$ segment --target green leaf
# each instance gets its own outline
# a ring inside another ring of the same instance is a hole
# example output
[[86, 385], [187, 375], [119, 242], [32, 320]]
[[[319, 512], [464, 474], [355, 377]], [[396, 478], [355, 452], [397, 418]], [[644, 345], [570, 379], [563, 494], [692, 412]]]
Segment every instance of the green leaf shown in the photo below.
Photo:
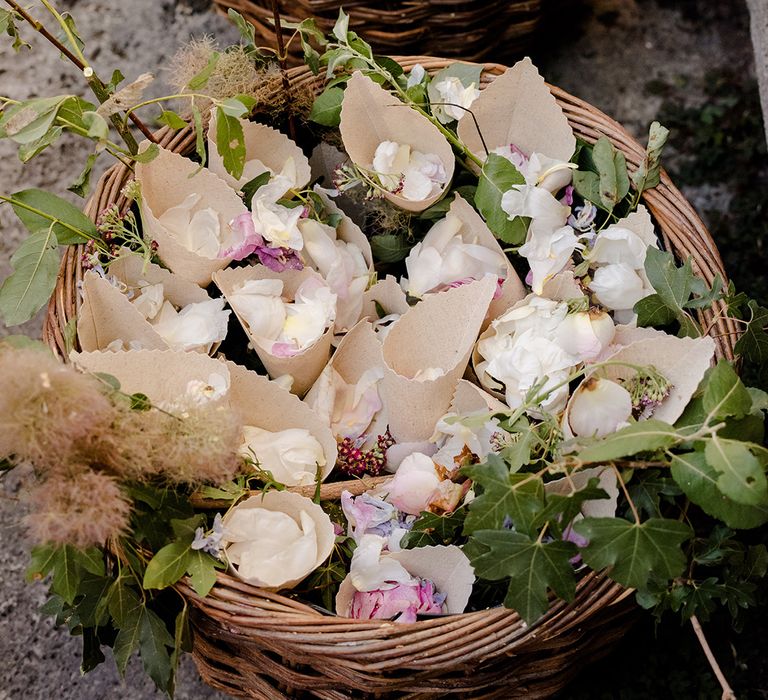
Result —
[[333, 35], [337, 38], [340, 43], [347, 43], [347, 38], [349, 23], [349, 17], [342, 8], [340, 8], [338, 17], [332, 31]]
[[231, 176], [239, 180], [242, 175], [246, 156], [246, 151], [243, 126], [240, 120], [227, 114], [222, 107], [218, 107], [216, 115], [216, 143], [217, 149], [223, 160], [224, 167]]
[[768, 308], [759, 306], [753, 299], [747, 303], [751, 316], [747, 326], [735, 346], [735, 351], [757, 367], [764, 367], [768, 362], [768, 334], [764, 331], [768, 325]]
[[536, 515], [544, 507], [544, 489], [540, 478], [527, 474], [512, 473], [502, 459], [495, 454], [491, 454], [485, 463], [467, 467], [462, 471], [484, 491], [471, 502], [464, 527], [464, 534], [470, 534], [478, 530], [493, 529], [500, 529], [504, 526], [507, 516], [511, 519], [517, 531], [523, 533], [530, 532]]
[[616, 432], [602, 438], [585, 438], [568, 441], [563, 447], [565, 453], [577, 455], [579, 459], [586, 463], [603, 462], [622, 458], [644, 452], [651, 452], [672, 446], [679, 438], [676, 429], [668, 424], [657, 420], [651, 419], [632, 424]]
[[86, 571], [96, 576], [105, 576], [105, 570], [104, 553], [99, 547], [91, 547], [85, 550], [79, 549], [75, 549], [74, 554], [76, 562]]
[[608, 576], [627, 588], [644, 588], [652, 574], [667, 580], [682, 574], [687, 559], [679, 546], [694, 535], [689, 526], [676, 520], [653, 518], [641, 523], [633, 523], [617, 518], [585, 518], [574, 525], [574, 530], [590, 541], [580, 551], [584, 562], [595, 571], [609, 567]]
[[155, 159], [159, 155], [160, 151], [158, 144], [152, 143], [138, 153], [131, 156], [131, 159], [139, 163], [148, 163]]
[[466, 517], [466, 509], [460, 508], [450, 514], [442, 515], [426, 512], [422, 512], [403, 539], [402, 546], [407, 549], [430, 545], [447, 545], [453, 543], [459, 535]]
[[718, 485], [719, 474], [708, 462], [703, 452], [690, 452], [673, 456], [671, 464], [671, 475], [689, 499], [709, 515], [720, 520], [730, 527], [737, 529], [748, 529], [757, 527], [768, 522], [768, 508], [764, 505], [755, 506], [738, 503], [724, 495]]
[[60, 95], [46, 98], [36, 98], [24, 101], [19, 104], [11, 106], [4, 110], [0, 119], [0, 136], [9, 138], [15, 142], [22, 145], [36, 142], [45, 136], [53, 126], [61, 106], [73, 96], [69, 95]]
[[724, 360], [720, 360], [717, 365], [708, 375], [703, 397], [704, 408], [708, 415], [716, 419], [721, 419], [729, 417], [741, 418], [751, 411], [752, 405], [752, 398], [745, 386], [729, 363]]
[[107, 606], [107, 596], [109, 589], [113, 582], [112, 578], [105, 576], [95, 576], [89, 574], [82, 579], [78, 591], [78, 601], [76, 607], [77, 615], [83, 627], [98, 627], [106, 625], [108, 621]]
[[138, 647], [141, 634], [142, 621], [144, 616], [145, 610], [143, 603], [137, 596], [134, 607], [130, 608], [123, 617], [113, 647], [113, 654], [118, 672], [123, 678], [131, 656]]
[[89, 672], [105, 661], [105, 657], [101, 649], [101, 644], [99, 639], [97, 630], [87, 627], [83, 631], [83, 647], [80, 671], [84, 674]]
[[586, 200], [605, 210], [606, 208], [603, 203], [600, 194], [600, 178], [596, 172], [578, 170], [573, 173], [573, 183], [576, 193]]
[[52, 569], [56, 561], [57, 553], [57, 548], [52, 545], [46, 544], [33, 547], [30, 553], [31, 559], [26, 571], [26, 581], [30, 582], [43, 579]]
[[246, 206], [250, 208], [253, 197], [258, 189], [269, 182], [271, 175], [270, 171], [265, 171], [243, 185], [241, 189], [243, 193], [243, 200]]
[[632, 181], [638, 191], [639, 192], [656, 187], [660, 181], [660, 160], [663, 149], [669, 134], [669, 130], [662, 126], [655, 120], [650, 127], [648, 144], [644, 159], [637, 170], [632, 176]]
[[163, 110], [161, 114], [157, 119], [157, 122], [162, 125], [166, 125], [175, 130], [179, 130], [184, 128], [187, 126], [187, 122], [175, 112], [170, 110]]
[[255, 30], [254, 26], [243, 17], [240, 13], [230, 7], [227, 12], [228, 17], [236, 26], [243, 40], [248, 44], [254, 46], [256, 45]]
[[630, 184], [625, 155], [620, 150], [615, 150], [614, 155], [614, 167], [616, 176], [617, 194], [618, 202], [624, 199], [629, 192]]
[[599, 480], [596, 476], [589, 479], [587, 485], [581, 489], [572, 492], [566, 495], [557, 493], [545, 493], [546, 506], [537, 514], [533, 525], [535, 529], [539, 529], [549, 522], [551, 527], [555, 532], [560, 533], [580, 514], [584, 504], [589, 501], [609, 499], [608, 495], [603, 489], [599, 488]]
[[202, 119], [202, 115], [199, 109], [195, 104], [192, 108], [193, 121], [195, 130], [196, 142], [196, 153], [200, 160], [200, 167], [204, 167], [207, 160], [207, 156], [205, 142], [205, 138]]
[[670, 309], [658, 294], [652, 294], [638, 301], [633, 308], [638, 317], [637, 324], [642, 327], [661, 327], [666, 326], [674, 322], [676, 318], [674, 311]]
[[161, 589], [173, 584], [185, 574], [192, 552], [189, 546], [189, 542], [182, 541], [171, 543], [163, 547], [151, 559], [144, 574], [143, 585], [144, 589]]
[[71, 605], [77, 595], [79, 586], [83, 576], [83, 568], [79, 562], [78, 551], [70, 545], [62, 545], [56, 549], [55, 561], [52, 572], [53, 574], [51, 590], [62, 597], [66, 603]]
[[216, 568], [216, 560], [205, 552], [192, 550], [191, 556], [187, 564], [187, 572], [190, 577], [190, 583], [197, 594], [203, 597], [207, 596], [217, 579]]
[[83, 243], [90, 239], [99, 237], [94, 223], [74, 205], [57, 196], [39, 189], [32, 188], [14, 193], [9, 198], [14, 211], [24, 225], [32, 234], [47, 229], [53, 222], [53, 231], [59, 244], [63, 245]]
[[525, 239], [525, 232], [519, 221], [511, 220], [501, 207], [502, 195], [516, 185], [525, 184], [525, 179], [509, 160], [497, 154], [491, 153], [484, 164], [479, 180], [474, 201], [479, 211], [483, 216], [488, 226], [495, 236], [504, 242], [513, 245], [521, 245]]
[[754, 456], [746, 446], [735, 441], [723, 440], [715, 434], [706, 444], [705, 453], [707, 461], [718, 474], [718, 488], [727, 496], [738, 503], [746, 505], [768, 505], [768, 481], [759, 460]]
[[49, 146], [56, 142], [63, 132], [63, 127], [55, 126], [48, 130], [45, 134], [35, 141], [21, 145], [18, 150], [18, 155], [21, 162], [26, 163], [44, 150]]
[[326, 89], [316, 98], [312, 106], [309, 116], [310, 120], [323, 126], [334, 127], [338, 126], [340, 122], [341, 108], [345, 91], [341, 87], [334, 86]]
[[221, 56], [220, 52], [213, 52], [210, 57], [206, 66], [197, 74], [190, 79], [186, 87], [191, 91], [196, 91], [204, 88], [207, 84], [216, 67]]
[[605, 137], [600, 137], [593, 147], [592, 155], [598, 174], [600, 199], [605, 209], [612, 210], [619, 201], [617, 178], [614, 157], [614, 149], [610, 141]]
[[140, 622], [139, 637], [139, 645], [142, 662], [145, 670], [155, 683], [160, 690], [166, 690], [171, 674], [171, 662], [168, 647], [174, 648], [174, 639], [169, 633], [163, 621], [152, 611], [145, 608]]
[[90, 189], [90, 180], [93, 167], [98, 157], [98, 153], [91, 153], [88, 157], [83, 170], [77, 178], [68, 189], [69, 190], [82, 198], [86, 197]]
[[384, 263], [391, 263], [398, 262], [406, 258], [413, 246], [407, 242], [406, 237], [401, 233], [391, 234], [377, 234], [372, 236], [370, 240], [372, 252], [375, 259]]
[[254, 99], [247, 96], [242, 96], [238, 97], [232, 97], [225, 100], [220, 103], [219, 108], [228, 116], [240, 119], [248, 116], [251, 109], [255, 103]]
[[49, 228], [32, 234], [24, 241], [11, 258], [11, 262], [14, 272], [5, 279], [0, 290], [0, 312], [8, 326], [20, 324], [30, 320], [47, 302], [54, 290], [59, 266], [59, 259], [56, 240], [53, 230]]
[[502, 530], [481, 530], [472, 535], [475, 547], [469, 548], [471, 564], [480, 578], [495, 580], [510, 578], [509, 586], [504, 605], [515, 609], [527, 623], [532, 623], [548, 610], [549, 604], [547, 593], [549, 589], [564, 600], [571, 601], [575, 593], [575, 577], [570, 560], [578, 551], [573, 543], [557, 540], [547, 543], [538, 542], [521, 533]]
[[121, 628], [128, 624], [131, 613], [142, 604], [141, 599], [134, 589], [127, 582], [127, 577], [121, 576], [114, 581], [107, 594], [107, 605], [109, 613], [115, 621], [117, 626]]

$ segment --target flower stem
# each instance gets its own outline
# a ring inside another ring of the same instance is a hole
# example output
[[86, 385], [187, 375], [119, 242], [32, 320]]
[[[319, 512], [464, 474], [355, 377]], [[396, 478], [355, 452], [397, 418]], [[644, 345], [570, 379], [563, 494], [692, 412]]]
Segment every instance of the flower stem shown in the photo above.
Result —
[[736, 700], [736, 696], [729, 684], [718, 663], [716, 658], [709, 645], [698, 618], [694, 615], [690, 619], [691, 624], [704, 653], [706, 658], [720, 685], [722, 690], [722, 700]]

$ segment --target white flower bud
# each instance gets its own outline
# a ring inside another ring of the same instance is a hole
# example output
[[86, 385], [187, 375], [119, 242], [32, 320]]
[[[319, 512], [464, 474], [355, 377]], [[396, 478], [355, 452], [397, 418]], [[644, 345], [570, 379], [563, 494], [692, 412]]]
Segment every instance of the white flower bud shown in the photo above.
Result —
[[600, 437], [613, 433], [628, 421], [632, 413], [632, 402], [629, 392], [619, 384], [608, 379], [592, 377], [583, 382], [576, 390], [569, 404], [567, 415], [570, 427], [575, 436], [591, 437], [595, 436]]

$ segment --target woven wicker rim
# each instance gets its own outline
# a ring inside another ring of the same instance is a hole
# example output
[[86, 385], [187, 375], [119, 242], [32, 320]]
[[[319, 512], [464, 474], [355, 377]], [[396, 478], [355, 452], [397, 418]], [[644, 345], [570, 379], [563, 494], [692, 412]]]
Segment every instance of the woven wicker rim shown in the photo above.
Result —
[[[512, 609], [496, 608], [402, 624], [373, 620], [357, 620], [328, 616], [299, 601], [251, 586], [222, 572], [207, 598], [201, 598], [182, 580], [177, 589], [202, 613], [201, 629], [213, 627], [210, 638], [248, 640], [272, 653], [264, 663], [276, 667], [275, 657], [290, 659], [290, 664], [268, 673], [298, 687], [311, 687], [317, 697], [348, 697], [332, 690], [334, 684], [375, 692], [408, 687], [417, 678], [439, 674], [442, 669], [470, 668], [497, 658], [503, 663], [508, 655], [552, 649], [568, 634], [579, 636], [581, 628], [599, 617], [618, 619], [630, 593], [601, 573], [588, 572], [579, 580], [575, 599], [571, 604], [554, 599], [546, 615], [528, 627]], [[695, 271], [710, 284], [716, 275], [727, 280], [717, 248], [698, 216], [663, 171], [660, 186], [643, 194], [643, 200], [653, 216], [667, 248], [682, 259], [692, 256]], [[56, 289], [50, 301], [43, 334], [47, 343], [63, 357], [65, 353], [67, 329], [75, 318], [79, 301], [77, 292], [83, 273], [80, 263], [82, 247], [70, 247], [62, 260]], [[553, 86], [552, 91], [577, 135], [591, 143], [604, 134], [624, 153], [631, 169], [637, 167], [644, 154], [643, 148], [616, 122], [588, 104]], [[128, 204], [120, 192], [131, 176], [127, 167], [118, 164], [103, 175], [84, 211], [92, 219], [109, 204], [116, 203], [124, 210]], [[738, 330], [726, 314], [722, 301], [700, 315], [716, 342], [718, 356], [733, 359]], [[229, 692], [237, 692], [236, 678], [222, 668], [216, 645], [202, 636], [194, 651], [200, 669], [207, 681]], [[156, 134], [161, 146], [183, 154], [193, 151], [195, 138], [191, 126], [176, 132], [164, 127]], [[303, 67], [288, 71], [292, 87], [309, 87], [317, 94], [322, 88], [322, 80]], [[451, 62], [433, 57], [397, 58], [407, 70], [418, 62], [433, 73]], [[482, 88], [506, 69], [499, 64], [484, 64]], [[313, 664], [317, 673], [308, 685], [307, 677], [290, 670], [295, 663]], [[257, 690], [265, 681], [258, 674], [239, 667]], [[285, 696], [262, 688], [249, 697], [279, 698]], [[497, 670], [475, 687], [490, 687], [490, 678], [503, 679]], [[392, 675], [408, 671], [413, 677]], [[552, 689], [563, 685], [552, 680]]]

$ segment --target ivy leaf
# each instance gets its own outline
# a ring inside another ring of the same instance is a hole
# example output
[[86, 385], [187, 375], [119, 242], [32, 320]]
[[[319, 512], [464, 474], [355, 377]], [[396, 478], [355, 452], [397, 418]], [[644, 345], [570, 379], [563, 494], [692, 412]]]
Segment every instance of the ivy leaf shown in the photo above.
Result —
[[80, 669], [83, 674], [90, 672], [106, 660], [101, 648], [101, 644], [98, 635], [98, 630], [86, 626], [83, 630], [83, 644], [82, 659]]
[[600, 480], [596, 477], [592, 477], [585, 487], [566, 495], [555, 493], [545, 493], [546, 507], [536, 515], [534, 522], [535, 529], [543, 527], [548, 521], [558, 534], [573, 521], [581, 511], [583, 504], [588, 501], [609, 499], [609, 495], [598, 486]]
[[650, 126], [648, 143], [643, 161], [632, 176], [632, 181], [638, 192], [656, 187], [660, 181], [660, 163], [661, 155], [669, 134], [669, 130], [662, 126], [658, 121], [654, 121]]
[[491, 152], [485, 162], [479, 180], [474, 201], [479, 211], [483, 216], [488, 226], [495, 236], [504, 242], [513, 245], [519, 245], [524, 243], [527, 226], [510, 220], [501, 206], [502, 196], [515, 185], [525, 184], [525, 179], [510, 161], [499, 155]]
[[341, 110], [344, 94], [344, 90], [337, 86], [333, 86], [324, 90], [315, 100], [313, 104], [309, 115], [309, 119], [318, 124], [329, 127], [335, 127], [339, 125], [340, 121]]
[[203, 597], [207, 596], [217, 579], [216, 568], [216, 560], [207, 553], [200, 551], [191, 550], [191, 555], [188, 561], [186, 570], [190, 577], [190, 583], [197, 594]]
[[76, 608], [77, 616], [84, 627], [98, 627], [106, 625], [108, 621], [107, 608], [107, 594], [113, 582], [111, 577], [93, 575], [89, 574], [82, 579], [78, 589], [78, 602]]
[[98, 236], [95, 224], [81, 211], [77, 207], [61, 198], [42, 190], [33, 188], [16, 192], [10, 196], [10, 202], [14, 211], [23, 224], [32, 234], [47, 229], [53, 224], [53, 231], [59, 244], [63, 245], [83, 243], [90, 239]]
[[544, 506], [544, 490], [541, 480], [529, 474], [513, 474], [502, 459], [495, 454], [491, 454], [485, 463], [465, 468], [462, 472], [479, 485], [484, 491], [471, 502], [464, 527], [464, 534], [470, 534], [479, 530], [504, 528], [506, 518], [510, 517], [517, 531], [523, 533], [531, 530], [535, 516]]
[[408, 549], [431, 545], [447, 545], [453, 543], [460, 533], [466, 517], [466, 509], [460, 508], [452, 513], [444, 515], [439, 515], [427, 512], [422, 512], [402, 541], [402, 547]]
[[768, 335], [765, 330], [768, 325], [768, 308], [759, 306], [754, 300], [749, 300], [748, 305], [751, 315], [746, 329], [735, 345], [736, 353], [746, 358], [749, 362], [753, 363], [758, 367], [764, 367], [768, 362]]
[[718, 485], [719, 474], [708, 462], [703, 452], [696, 451], [673, 456], [671, 463], [671, 475], [689, 499], [709, 515], [720, 520], [730, 527], [737, 529], [748, 529], [757, 527], [768, 522], [768, 505], [745, 505], [734, 501], [722, 493]]
[[51, 226], [46, 230], [39, 231], [28, 236], [11, 258], [10, 263], [14, 270], [4, 281], [0, 290], [0, 310], [7, 326], [11, 326], [23, 323], [31, 319], [47, 302], [54, 290], [59, 266], [59, 259], [56, 239]]
[[167, 688], [171, 675], [171, 661], [168, 647], [174, 648], [174, 639], [169, 633], [163, 621], [151, 610], [144, 608], [139, 627], [139, 648], [144, 669], [159, 689], [163, 690]]
[[398, 262], [405, 259], [413, 246], [407, 242], [405, 235], [401, 233], [389, 234], [377, 234], [372, 236], [370, 240], [372, 252], [373, 256], [379, 261], [385, 263], [391, 263]]
[[57, 552], [57, 548], [52, 545], [45, 544], [33, 547], [30, 554], [31, 559], [26, 571], [26, 578], [27, 582], [38, 581], [43, 579], [52, 569], [56, 561]]
[[665, 579], [671, 579], [681, 574], [685, 568], [686, 558], [679, 546], [694, 535], [689, 526], [676, 520], [653, 518], [641, 523], [633, 523], [617, 518], [585, 518], [574, 525], [574, 530], [590, 542], [580, 550], [584, 562], [595, 571], [609, 567], [608, 576], [627, 588], [644, 588], [653, 574]]
[[759, 460], [754, 456], [746, 446], [736, 441], [724, 440], [715, 434], [707, 443], [705, 449], [705, 454], [707, 461], [718, 474], [718, 488], [727, 496], [738, 503], [746, 505], [768, 505], [768, 481]]
[[239, 180], [242, 175], [246, 156], [243, 125], [237, 117], [230, 116], [221, 106], [217, 108], [216, 119], [216, 147], [222, 158], [225, 169], [234, 178]]
[[243, 185], [241, 189], [243, 193], [243, 200], [246, 206], [250, 208], [251, 206], [253, 197], [260, 187], [264, 186], [269, 182], [271, 175], [270, 171], [265, 171]]
[[177, 541], [162, 547], [153, 557], [147, 566], [142, 584], [145, 589], [162, 589], [176, 582], [186, 573], [192, 554], [188, 541]]
[[502, 530], [482, 530], [473, 533], [472, 539], [474, 546], [469, 548], [471, 564], [480, 578], [495, 580], [510, 578], [508, 591], [504, 601], [505, 606], [515, 609], [528, 624], [532, 623], [548, 610], [549, 604], [547, 593], [550, 589], [561, 598], [571, 602], [575, 593], [575, 577], [570, 560], [578, 551], [573, 543], [560, 540], [544, 543], [536, 541], [521, 533]]
[[563, 447], [564, 453], [577, 455], [579, 459], [586, 463], [603, 462], [622, 458], [644, 452], [651, 452], [672, 446], [679, 438], [676, 429], [668, 424], [657, 420], [651, 419], [632, 424], [616, 432], [602, 438], [585, 438], [568, 441]]
[[729, 363], [724, 360], [720, 360], [715, 368], [708, 373], [703, 398], [703, 406], [708, 415], [716, 419], [721, 419], [729, 417], [741, 418], [750, 412], [752, 407], [752, 398], [745, 386]]

